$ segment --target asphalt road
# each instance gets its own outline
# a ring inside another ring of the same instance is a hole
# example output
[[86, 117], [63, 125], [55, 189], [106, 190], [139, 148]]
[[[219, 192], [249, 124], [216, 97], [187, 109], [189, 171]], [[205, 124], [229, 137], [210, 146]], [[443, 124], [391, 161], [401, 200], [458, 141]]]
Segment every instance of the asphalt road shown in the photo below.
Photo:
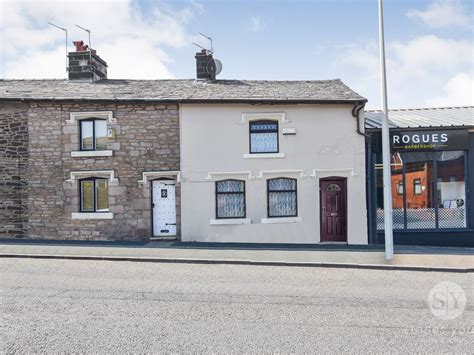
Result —
[[[86, 352], [90, 353], [119, 352], [245, 352], [260, 353], [281, 352], [288, 353], [421, 352], [438, 353], [443, 352], [472, 353], [474, 346], [474, 275], [469, 274], [258, 266], [170, 264], [127, 262], [18, 259], [0, 259], [0, 297], [1, 309], [0, 330], [1, 352]], [[442, 281], [456, 282], [466, 291], [468, 306], [456, 320], [442, 320], [431, 314], [427, 303], [428, 295], [433, 286]]]

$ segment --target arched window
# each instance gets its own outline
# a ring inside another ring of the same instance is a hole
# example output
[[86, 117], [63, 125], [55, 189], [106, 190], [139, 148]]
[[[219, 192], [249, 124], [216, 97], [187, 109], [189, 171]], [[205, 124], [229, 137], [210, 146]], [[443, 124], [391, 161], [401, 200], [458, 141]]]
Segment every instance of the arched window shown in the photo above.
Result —
[[268, 217], [297, 217], [297, 180], [288, 178], [276, 178], [267, 180], [267, 195], [268, 213]]
[[229, 179], [216, 182], [216, 219], [239, 218], [245, 218], [246, 213], [245, 196], [245, 181]]
[[249, 125], [250, 135], [250, 153], [256, 153], [254, 154], [265, 153], [278, 153], [279, 149], [278, 132], [278, 121], [272, 120], [259, 120], [257, 121], [250, 121]]

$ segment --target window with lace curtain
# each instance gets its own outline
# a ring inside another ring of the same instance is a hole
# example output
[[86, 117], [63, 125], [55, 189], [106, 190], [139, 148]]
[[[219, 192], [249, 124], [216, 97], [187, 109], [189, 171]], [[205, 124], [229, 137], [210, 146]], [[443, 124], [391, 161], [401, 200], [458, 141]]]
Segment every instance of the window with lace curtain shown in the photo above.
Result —
[[268, 217], [297, 217], [297, 180], [288, 178], [276, 178], [267, 180], [267, 193], [268, 213]]
[[278, 134], [278, 121], [270, 120], [260, 120], [256, 121], [251, 121], [249, 125], [250, 133], [250, 154], [274, 153], [278, 153], [279, 149]]
[[245, 182], [240, 180], [235, 180], [229, 179], [229, 180], [216, 181], [216, 219], [245, 218], [246, 213], [245, 202]]

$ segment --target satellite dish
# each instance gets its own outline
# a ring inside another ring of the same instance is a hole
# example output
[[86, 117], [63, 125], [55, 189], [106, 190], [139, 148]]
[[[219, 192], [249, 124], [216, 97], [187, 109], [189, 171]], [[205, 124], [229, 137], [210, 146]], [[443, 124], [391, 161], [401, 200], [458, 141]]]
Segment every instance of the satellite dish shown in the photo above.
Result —
[[222, 67], [222, 62], [220, 60], [216, 59], [214, 59], [216, 69], [215, 74], [217, 75], [221, 73], [223, 66]]
[[222, 64], [220, 60], [216, 59], [211, 59], [207, 64], [206, 69], [208, 74], [214, 77], [219, 74], [222, 70]]

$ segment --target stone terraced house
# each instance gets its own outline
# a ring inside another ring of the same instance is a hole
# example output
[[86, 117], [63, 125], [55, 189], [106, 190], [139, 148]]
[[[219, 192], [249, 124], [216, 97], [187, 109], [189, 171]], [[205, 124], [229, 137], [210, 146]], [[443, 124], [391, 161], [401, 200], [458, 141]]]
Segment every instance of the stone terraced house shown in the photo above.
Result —
[[0, 238], [56, 239], [61, 240], [147, 240], [151, 238], [179, 238], [184, 241], [301, 243], [340, 242], [355, 244], [367, 244], [367, 225], [365, 180], [365, 144], [363, 110], [366, 100], [338, 80], [310, 81], [264, 81], [216, 80], [212, 54], [204, 51], [196, 54], [197, 80], [107, 80], [107, 65], [96, 53], [76, 44], [76, 51], [69, 53], [69, 80], [0, 80]]

